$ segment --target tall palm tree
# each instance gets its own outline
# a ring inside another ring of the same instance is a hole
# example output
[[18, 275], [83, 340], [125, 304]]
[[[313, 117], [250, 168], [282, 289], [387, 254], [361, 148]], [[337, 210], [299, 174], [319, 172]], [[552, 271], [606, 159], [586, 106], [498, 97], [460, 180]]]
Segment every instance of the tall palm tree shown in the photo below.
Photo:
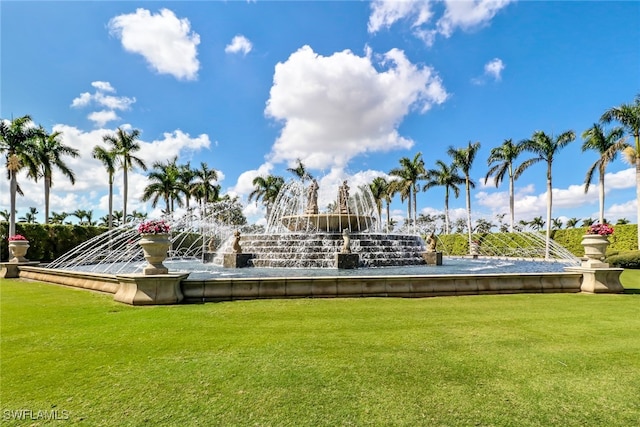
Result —
[[581, 134], [583, 139], [582, 151], [592, 150], [597, 151], [600, 156], [591, 166], [588, 170], [585, 179], [585, 193], [588, 192], [596, 168], [599, 173], [599, 222], [604, 224], [605, 180], [605, 173], [608, 163], [616, 159], [617, 153], [627, 147], [626, 142], [622, 139], [624, 132], [621, 127], [615, 127], [605, 134], [603, 129], [599, 124], [595, 124]]
[[281, 188], [284, 184], [284, 179], [279, 176], [268, 175], [267, 177], [257, 176], [252, 182], [255, 188], [248, 196], [248, 200], [252, 201], [255, 197], [256, 203], [261, 200], [266, 209], [266, 216], [267, 220], [270, 218], [272, 209]]
[[185, 191], [179, 179], [180, 172], [177, 163], [177, 156], [171, 160], [166, 162], [154, 162], [152, 166], [153, 170], [148, 175], [148, 179], [151, 183], [145, 187], [142, 197], [142, 201], [151, 201], [154, 208], [157, 206], [158, 202], [161, 198], [164, 200], [166, 208], [165, 213], [170, 215], [174, 210], [176, 202], [180, 208], [184, 205], [180, 197]]
[[128, 186], [128, 172], [133, 170], [137, 166], [146, 171], [147, 167], [143, 160], [132, 154], [140, 150], [140, 144], [136, 141], [139, 137], [140, 131], [134, 128], [130, 133], [125, 130], [118, 128], [115, 135], [105, 135], [103, 138], [104, 142], [111, 144], [113, 150], [115, 151], [120, 167], [123, 171], [123, 213], [125, 220], [127, 217]]
[[19, 191], [17, 180], [17, 174], [24, 166], [30, 171], [36, 172], [36, 163], [33, 158], [33, 146], [38, 133], [37, 128], [34, 127], [30, 116], [26, 115], [9, 121], [0, 119], [0, 153], [5, 153], [7, 171], [7, 175], [10, 181], [10, 207], [9, 236], [15, 235], [16, 211], [16, 195]]
[[509, 179], [509, 196], [510, 222], [509, 231], [514, 232], [515, 217], [514, 202], [514, 182], [520, 176], [516, 176], [514, 169], [515, 167], [514, 163], [519, 155], [522, 151], [522, 144], [518, 143], [514, 144], [512, 139], [506, 139], [501, 146], [494, 147], [491, 151], [487, 161], [490, 168], [485, 177], [485, 184], [490, 176], [494, 175], [494, 179], [496, 188], [502, 183], [506, 175]]
[[626, 131], [634, 137], [634, 146], [629, 157], [635, 165], [636, 169], [636, 194], [637, 200], [638, 248], [640, 248], [640, 154], [640, 93], [635, 98], [633, 104], [623, 104], [617, 107], [610, 108], [602, 114], [600, 121], [604, 123], [609, 123], [615, 120], [621, 124]]
[[178, 179], [181, 185], [182, 190], [185, 196], [185, 206], [188, 211], [190, 207], [190, 199], [192, 195], [192, 190], [196, 176], [195, 170], [191, 168], [189, 161], [185, 164], [178, 166]]
[[442, 160], [436, 160], [436, 168], [426, 171], [426, 183], [424, 186], [423, 191], [436, 186], [443, 186], [445, 189], [445, 206], [444, 210], [445, 228], [445, 234], [450, 234], [449, 204], [449, 198], [451, 190], [456, 198], [458, 198], [460, 193], [460, 189], [458, 186], [466, 182], [464, 177], [459, 176], [456, 164], [447, 165]]
[[379, 217], [381, 220], [382, 203], [384, 200], [386, 207], [386, 225], [388, 231], [391, 225], [390, 220], [390, 204], [394, 195], [392, 182], [387, 181], [384, 177], [376, 177], [370, 184], [370, 189], [374, 198]]
[[549, 254], [550, 239], [552, 220], [551, 221], [552, 205], [552, 166], [554, 158], [559, 151], [575, 139], [575, 132], [571, 130], [567, 130], [556, 137], [549, 135], [542, 131], [538, 131], [534, 132], [531, 139], [522, 141], [524, 151], [533, 153], [535, 157], [529, 159], [523, 162], [518, 168], [516, 172], [519, 175], [530, 166], [539, 162], [545, 162], [547, 165], [546, 179], [547, 185], [547, 204], [546, 227], [545, 254], [545, 258], [548, 258]]
[[108, 196], [108, 227], [110, 231], [113, 227], [113, 188], [115, 172], [116, 172], [117, 155], [115, 149], [109, 150], [101, 146], [97, 145], [93, 147], [92, 156], [98, 160], [101, 161], [107, 172], [109, 189]]
[[63, 212], [59, 213], [54, 211], [51, 214], [51, 218], [50, 222], [53, 224], [63, 224], [65, 219], [70, 215], [65, 212]]
[[575, 228], [579, 221], [579, 219], [574, 217], [567, 219], [566, 226], [568, 228]]
[[542, 216], [537, 216], [539, 217], [534, 217], [533, 220], [530, 221], [529, 224], [534, 230], [539, 231], [545, 225], [545, 221], [543, 220]]
[[195, 181], [191, 188], [191, 194], [200, 202], [203, 215], [206, 215], [206, 205], [210, 202], [216, 201], [220, 195], [220, 185], [213, 184], [218, 180], [218, 175], [216, 169], [209, 169], [207, 163], [201, 161], [200, 168], [195, 170]]
[[470, 177], [470, 170], [480, 147], [480, 143], [478, 142], [473, 143], [469, 142], [467, 147], [457, 149], [450, 146], [447, 152], [453, 159], [453, 163], [461, 169], [465, 176], [466, 198], [467, 220], [468, 242], [470, 249], [472, 245], [472, 235], [471, 212], [471, 204], [470, 189], [475, 188], [475, 184]]
[[57, 132], [49, 133], [40, 126], [34, 147], [34, 159], [37, 164], [37, 174], [30, 174], [36, 181], [41, 176], [44, 180], [45, 218], [45, 224], [49, 224], [50, 190], [53, 185], [52, 176], [55, 167], [75, 185], [75, 174], [68, 166], [62, 156], [69, 156], [75, 158], [79, 156], [78, 150], [62, 143], [60, 139], [62, 132]]
[[394, 185], [396, 190], [400, 193], [402, 200], [407, 200], [407, 223], [417, 222], [417, 193], [420, 189], [419, 181], [425, 179], [425, 167], [421, 152], [418, 152], [413, 159], [406, 157], [399, 159], [400, 167], [392, 169], [389, 173], [389, 175], [399, 178]]
[[297, 159], [297, 166], [294, 168], [287, 168], [287, 171], [290, 172], [303, 182], [307, 180], [312, 180], [313, 178], [312, 174], [309, 173], [306, 167], [301, 160], [302, 159]]

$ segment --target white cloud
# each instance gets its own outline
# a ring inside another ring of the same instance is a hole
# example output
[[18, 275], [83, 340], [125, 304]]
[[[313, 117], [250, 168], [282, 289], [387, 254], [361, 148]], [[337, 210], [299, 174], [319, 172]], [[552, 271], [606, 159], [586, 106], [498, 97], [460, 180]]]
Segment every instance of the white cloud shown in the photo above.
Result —
[[99, 127], [103, 127], [107, 123], [119, 119], [116, 113], [112, 110], [103, 110], [88, 114], [87, 118], [95, 123], [95, 125]]
[[101, 127], [112, 121], [119, 119], [115, 110], [125, 111], [130, 109], [132, 104], [136, 102], [136, 98], [123, 97], [118, 97], [111, 95], [105, 95], [106, 91], [112, 93], [116, 91], [109, 82], [95, 81], [90, 84], [97, 90], [93, 93], [85, 92], [72, 100], [71, 108], [82, 108], [92, 106], [104, 109], [90, 113], [87, 117], [89, 120], [93, 121], [95, 125]]
[[[309, 169], [343, 168], [351, 158], [362, 153], [407, 149], [413, 145], [413, 141], [401, 136], [397, 129], [403, 118], [414, 108], [424, 112], [433, 105], [442, 103], [449, 97], [441, 81], [431, 67], [413, 65], [401, 50], [394, 49], [381, 56], [378, 64], [374, 64], [370, 53], [363, 57], [358, 56], [347, 50], [328, 56], [317, 55], [309, 46], [304, 46], [290, 56], [285, 62], [277, 64], [265, 114], [283, 123], [283, 128], [270, 153], [269, 161], [273, 163], [294, 161], [300, 158]], [[384, 69], [378, 72], [376, 65]]]
[[368, 25], [369, 32], [374, 33], [384, 28], [388, 28], [397, 22], [404, 20], [410, 22], [411, 29], [416, 37], [424, 41], [426, 45], [431, 46], [438, 34], [448, 38], [456, 29], [469, 30], [488, 24], [498, 11], [514, 0], [444, 0], [444, 13], [436, 20], [435, 24], [428, 25], [435, 14], [431, 9], [432, 5], [443, 2], [432, 0], [417, 1], [407, 0], [374, 0], [371, 5], [371, 13]]
[[501, 80], [501, 74], [505, 67], [505, 66], [501, 59], [495, 58], [487, 63], [484, 68], [485, 74], [486, 75], [491, 77], [497, 81]]
[[253, 45], [247, 38], [241, 35], [236, 35], [232, 40], [230, 44], [225, 47], [225, 53], [241, 53], [244, 55], [248, 54], [252, 49]]
[[261, 176], [265, 177], [272, 173], [273, 165], [269, 163], [265, 163], [255, 170], [249, 170], [242, 173], [238, 178], [235, 186], [232, 187], [228, 190], [238, 195], [242, 196], [246, 196], [252, 192], [254, 188], [253, 181], [256, 177]]
[[200, 42], [199, 35], [191, 30], [190, 23], [186, 18], [178, 19], [172, 11], [167, 9], [161, 9], [159, 13], [154, 15], [149, 10], [138, 8], [135, 13], [119, 15], [111, 19], [108, 25], [110, 33], [120, 39], [124, 49], [130, 52], [142, 55], [149, 65], [160, 74], [169, 74], [180, 80], [195, 80], [200, 66], [197, 56], [197, 47]]

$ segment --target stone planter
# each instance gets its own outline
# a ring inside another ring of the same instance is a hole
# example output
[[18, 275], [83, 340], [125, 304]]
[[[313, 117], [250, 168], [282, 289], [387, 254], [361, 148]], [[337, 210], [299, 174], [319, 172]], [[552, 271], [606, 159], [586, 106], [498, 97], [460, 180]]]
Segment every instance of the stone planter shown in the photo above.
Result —
[[167, 258], [167, 254], [171, 244], [168, 232], [167, 234], [142, 234], [139, 243], [143, 250], [144, 257], [148, 264], [143, 270], [144, 275], [168, 274], [168, 269], [163, 265], [163, 261]]
[[14, 263], [28, 262], [28, 259], [24, 258], [30, 245], [28, 240], [16, 240], [14, 241], [9, 241], [8, 245], [10, 253], [12, 257], [9, 262]]
[[596, 261], [600, 261], [604, 259], [606, 250], [610, 243], [607, 236], [587, 234], [583, 236], [581, 244], [583, 245], [587, 261], [591, 260]]

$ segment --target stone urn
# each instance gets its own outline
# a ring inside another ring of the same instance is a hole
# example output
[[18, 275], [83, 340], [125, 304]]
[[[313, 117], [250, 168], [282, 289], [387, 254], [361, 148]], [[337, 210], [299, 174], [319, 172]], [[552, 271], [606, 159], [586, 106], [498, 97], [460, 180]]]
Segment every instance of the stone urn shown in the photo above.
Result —
[[160, 233], [156, 234], [142, 234], [139, 243], [142, 248], [145, 260], [149, 263], [143, 270], [143, 274], [147, 275], [168, 274], [168, 269], [163, 265], [163, 261], [167, 258], [168, 251], [171, 245], [170, 236], [168, 233]]
[[596, 234], [587, 234], [583, 235], [581, 244], [582, 244], [584, 248], [585, 256], [588, 260], [600, 261], [604, 259], [606, 250], [609, 244], [608, 236]]
[[13, 263], [28, 262], [28, 259], [24, 258], [30, 245], [28, 240], [15, 240], [13, 241], [9, 241], [8, 246], [9, 246], [9, 250], [12, 256], [9, 262]]

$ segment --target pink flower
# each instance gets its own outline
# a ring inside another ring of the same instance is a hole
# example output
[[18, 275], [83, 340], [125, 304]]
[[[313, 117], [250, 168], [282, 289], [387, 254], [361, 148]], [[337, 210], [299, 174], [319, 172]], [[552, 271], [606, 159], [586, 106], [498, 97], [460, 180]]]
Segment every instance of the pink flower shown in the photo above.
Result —
[[149, 220], [143, 222], [139, 225], [137, 230], [141, 234], [158, 234], [169, 233], [170, 229], [170, 225], [164, 220]]
[[17, 234], [16, 235], [10, 236], [9, 235], [8, 241], [27, 241], [27, 240], [23, 235]]
[[608, 224], [604, 223], [606, 224], [594, 224], [588, 227], [587, 234], [594, 235], [608, 236], [614, 233], [614, 228]]

